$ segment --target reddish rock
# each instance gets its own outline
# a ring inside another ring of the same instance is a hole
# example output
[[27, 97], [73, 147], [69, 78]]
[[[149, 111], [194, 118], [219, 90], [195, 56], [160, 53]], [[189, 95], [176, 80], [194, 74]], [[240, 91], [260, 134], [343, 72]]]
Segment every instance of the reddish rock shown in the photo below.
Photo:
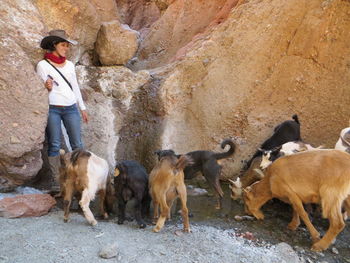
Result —
[[37, 216], [41, 216], [47, 214], [48, 212], [56, 203], [55, 199], [48, 194], [29, 194], [27, 195], [19, 195], [15, 197], [7, 198], [0, 200], [0, 215], [7, 218], [30, 217]]

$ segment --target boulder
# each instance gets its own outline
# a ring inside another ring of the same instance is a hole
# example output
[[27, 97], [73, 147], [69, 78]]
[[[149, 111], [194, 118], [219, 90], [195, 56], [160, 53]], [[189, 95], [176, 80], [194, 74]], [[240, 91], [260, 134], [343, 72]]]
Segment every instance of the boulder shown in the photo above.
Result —
[[0, 40], [1, 47], [0, 54], [0, 68], [5, 69], [0, 72], [0, 146], [0, 191], [8, 191], [25, 182], [33, 178], [42, 166], [41, 151], [47, 118], [48, 106], [47, 99], [47, 92], [42, 82], [37, 76], [30, 59], [20, 45], [13, 39], [9, 37], [2, 37]]
[[[34, 65], [42, 56], [42, 51], [39, 47], [39, 45], [42, 35], [45, 31], [45, 26], [42, 21], [39, 11], [33, 3], [33, 1], [7, 0], [1, 1], [0, 10], [1, 17], [0, 24], [0, 38], [3, 41], [14, 41], [21, 50], [20, 55], [26, 54], [26, 60], [30, 62]], [[13, 50], [12, 56], [15, 56], [17, 50]], [[3, 59], [4, 52], [0, 54]]]
[[59, 28], [65, 30], [70, 37], [70, 38], [78, 41], [79, 45], [71, 47], [70, 58], [73, 62], [77, 62], [85, 52], [94, 48], [94, 45], [98, 31], [102, 22], [112, 20], [118, 18], [117, 13], [116, 6], [113, 0], [102, 1], [92, 0], [64, 0], [60, 1], [52, 0], [36, 0], [35, 3], [38, 9], [48, 31]]
[[138, 41], [137, 39], [138, 35], [137, 31], [132, 30], [126, 25], [121, 24], [116, 19], [115, 21], [103, 23], [99, 31], [96, 42], [96, 52], [102, 65], [123, 65], [127, 63], [135, 54], [137, 50], [138, 46]]
[[55, 199], [48, 194], [28, 194], [26, 195], [19, 195], [14, 197], [10, 197], [0, 200], [0, 216], [8, 218], [31, 217], [35, 217], [44, 215], [48, 213], [49, 211], [56, 203]]

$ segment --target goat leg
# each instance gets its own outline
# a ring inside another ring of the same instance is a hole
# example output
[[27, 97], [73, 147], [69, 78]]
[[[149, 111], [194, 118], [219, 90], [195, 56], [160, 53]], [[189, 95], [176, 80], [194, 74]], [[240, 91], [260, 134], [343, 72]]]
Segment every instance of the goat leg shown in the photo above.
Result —
[[141, 213], [142, 201], [142, 197], [138, 197], [136, 200], [134, 208], [135, 210], [135, 218], [140, 228], [145, 228], [146, 226], [146, 224], [142, 218]]
[[97, 225], [97, 222], [94, 217], [89, 207], [90, 201], [91, 201], [89, 195], [88, 189], [84, 189], [82, 195], [82, 197], [79, 203], [84, 213], [85, 217], [89, 223], [93, 226]]
[[108, 219], [108, 215], [106, 211], [105, 206], [106, 191], [105, 189], [101, 189], [99, 192], [99, 203], [100, 213], [103, 217], [104, 219]]
[[118, 224], [123, 224], [125, 220], [125, 212], [126, 202], [121, 198], [123, 197], [119, 196], [118, 201]]

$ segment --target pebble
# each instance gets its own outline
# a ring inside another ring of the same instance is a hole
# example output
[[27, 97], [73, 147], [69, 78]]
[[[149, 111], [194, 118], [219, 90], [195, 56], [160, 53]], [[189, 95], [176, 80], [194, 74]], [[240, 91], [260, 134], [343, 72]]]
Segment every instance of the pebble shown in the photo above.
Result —
[[250, 216], [241, 216], [237, 215], [233, 218], [237, 221], [240, 221], [247, 220], [251, 221], [254, 220], [254, 217]]
[[334, 254], [338, 255], [339, 254], [339, 250], [338, 252], [337, 248], [334, 247], [331, 249]]
[[100, 250], [99, 255], [102, 258], [108, 259], [110, 258], [117, 257], [118, 255], [118, 247], [116, 242], [111, 244], [110, 244], [104, 247]]
[[295, 245], [294, 250], [300, 253], [304, 253], [306, 251], [304, 249], [298, 246], [296, 246]]
[[10, 139], [11, 144], [19, 144], [21, 141], [15, 136], [11, 136]]

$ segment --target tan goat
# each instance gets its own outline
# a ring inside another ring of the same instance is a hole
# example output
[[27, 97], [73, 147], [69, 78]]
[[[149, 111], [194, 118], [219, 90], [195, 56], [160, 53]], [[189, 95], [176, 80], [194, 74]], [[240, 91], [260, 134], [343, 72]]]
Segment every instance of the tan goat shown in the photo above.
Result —
[[180, 198], [182, 207], [182, 215], [185, 232], [190, 232], [187, 204], [187, 193], [184, 181], [184, 174], [183, 170], [186, 165], [190, 164], [190, 159], [187, 155], [183, 155], [178, 159], [175, 154], [161, 157], [160, 161], [152, 170], [149, 177], [149, 190], [153, 201], [154, 219], [158, 218], [158, 210], [160, 207], [160, 215], [153, 230], [155, 232], [159, 232], [163, 227], [166, 219], [169, 218], [171, 208], [174, 200], [178, 197]]
[[[311, 249], [314, 251], [321, 251], [327, 249], [336, 236], [342, 231], [345, 226], [341, 212], [343, 201], [348, 212], [350, 203], [348, 197], [350, 193], [350, 155], [346, 153], [336, 150], [313, 150], [279, 158], [266, 169], [264, 178], [244, 190], [244, 199], [247, 212], [254, 215], [258, 219], [264, 219], [264, 216], [260, 209], [267, 201], [273, 198], [277, 198], [292, 205], [294, 210], [293, 214], [293, 218], [288, 227], [294, 231], [300, 223], [299, 216], [302, 218], [310, 233], [314, 243]], [[310, 221], [308, 216], [303, 207], [303, 203], [321, 203], [323, 217], [328, 219], [330, 223], [330, 227], [324, 237], [320, 240], [320, 234], [314, 227]]]

